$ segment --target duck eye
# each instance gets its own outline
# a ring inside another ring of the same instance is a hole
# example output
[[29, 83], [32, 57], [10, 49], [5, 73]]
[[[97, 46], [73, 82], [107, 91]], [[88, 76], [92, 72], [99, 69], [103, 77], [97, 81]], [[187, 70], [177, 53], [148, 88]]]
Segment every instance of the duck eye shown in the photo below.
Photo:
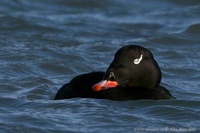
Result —
[[143, 55], [141, 55], [140, 58], [138, 58], [134, 59], [134, 64], [138, 64], [142, 61]]

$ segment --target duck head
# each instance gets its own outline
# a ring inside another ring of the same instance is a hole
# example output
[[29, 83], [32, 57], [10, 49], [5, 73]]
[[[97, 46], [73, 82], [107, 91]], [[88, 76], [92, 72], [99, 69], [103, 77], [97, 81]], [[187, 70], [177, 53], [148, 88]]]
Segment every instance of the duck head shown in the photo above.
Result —
[[135, 45], [128, 45], [119, 49], [116, 53], [112, 62], [108, 68], [103, 78], [103, 80], [93, 86], [93, 90], [95, 91], [99, 91], [108, 89], [123, 88], [131, 88], [129, 87], [135, 88], [135, 87], [139, 88], [143, 88], [154, 89], [158, 87], [160, 83], [161, 79], [161, 71], [151, 52], [147, 49], [143, 47]]

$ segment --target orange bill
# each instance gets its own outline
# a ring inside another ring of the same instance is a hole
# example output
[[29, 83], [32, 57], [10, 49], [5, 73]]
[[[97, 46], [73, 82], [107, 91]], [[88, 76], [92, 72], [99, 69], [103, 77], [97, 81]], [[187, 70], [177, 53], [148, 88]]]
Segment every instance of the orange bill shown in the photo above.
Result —
[[92, 87], [93, 91], [98, 91], [105, 90], [110, 88], [114, 88], [118, 86], [118, 85], [117, 81], [103, 80], [104, 81], [100, 81], [100, 82], [96, 84]]

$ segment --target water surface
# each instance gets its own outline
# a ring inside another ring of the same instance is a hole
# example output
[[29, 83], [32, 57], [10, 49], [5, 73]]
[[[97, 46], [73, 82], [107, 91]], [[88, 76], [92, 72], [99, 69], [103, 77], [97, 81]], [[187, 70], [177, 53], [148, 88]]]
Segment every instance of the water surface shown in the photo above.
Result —
[[[50, 0], [44, 1], [36, 0], [32, 1], [22, 0], [1, 0], [0, 5], [0, 85], [0, 126], [1, 132], [35, 132], [39, 133], [50, 132], [143, 132], [147, 131], [160, 132], [199, 132], [200, 128], [200, 65], [199, 59], [200, 57], [200, 1], [196, 0], [162, 0], [141, 1], [133, 0], [120, 0], [116, 1], [112, 0], [83, 0], [66, 0]], [[178, 100], [163, 100], [159, 101], [149, 100], [127, 101], [117, 101], [81, 98], [54, 101], [53, 99], [58, 89], [76, 75], [93, 71], [105, 71], [109, 65], [113, 58], [114, 54], [119, 48], [129, 44], [133, 44], [143, 46], [151, 50], [161, 68], [163, 74], [162, 85], [168, 88]]]

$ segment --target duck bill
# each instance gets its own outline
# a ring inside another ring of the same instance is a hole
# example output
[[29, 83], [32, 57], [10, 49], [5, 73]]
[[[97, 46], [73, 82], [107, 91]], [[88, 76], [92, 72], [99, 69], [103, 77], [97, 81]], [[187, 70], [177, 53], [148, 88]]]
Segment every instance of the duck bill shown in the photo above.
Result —
[[104, 80], [100, 81], [100, 82], [96, 84], [92, 87], [93, 91], [99, 91], [108, 89], [117, 87], [118, 85], [117, 81]]

